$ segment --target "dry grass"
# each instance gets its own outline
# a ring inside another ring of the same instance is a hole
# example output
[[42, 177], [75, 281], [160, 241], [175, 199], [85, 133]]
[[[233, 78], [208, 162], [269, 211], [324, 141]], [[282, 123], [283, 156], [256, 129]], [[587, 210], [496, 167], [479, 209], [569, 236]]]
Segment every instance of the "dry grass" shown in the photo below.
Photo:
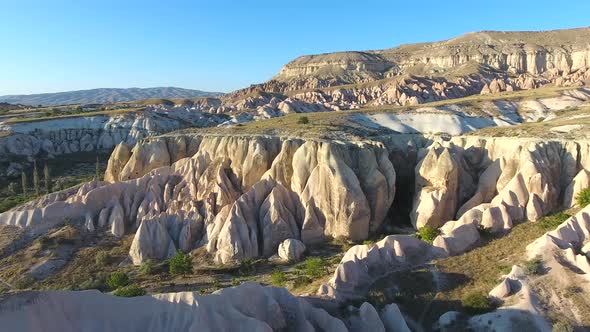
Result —
[[[501, 276], [508, 273], [513, 265], [525, 263], [523, 254], [527, 245], [548, 231], [555, 228], [567, 216], [559, 213], [544, 218], [536, 222], [525, 222], [517, 225], [505, 236], [483, 240], [480, 246], [462, 255], [447, 258], [436, 261], [431, 265], [417, 267], [410, 270], [393, 273], [377, 281], [372, 287], [368, 295], [368, 300], [379, 306], [387, 303], [396, 302], [417, 321], [424, 322], [423, 326], [429, 326], [445, 312], [453, 310], [463, 311], [461, 300], [471, 293], [478, 292], [486, 294], [499, 283]], [[568, 211], [572, 214], [576, 211]], [[435, 277], [438, 281], [438, 287]]]
[[[290, 114], [280, 117], [240, 124], [224, 128], [211, 128], [183, 130], [178, 132], [210, 134], [251, 135], [263, 135], [288, 136], [306, 138], [355, 139], [391, 134], [395, 132], [384, 128], [380, 129], [368, 128], [358, 124], [350, 117], [357, 114], [392, 113], [401, 113], [414, 112], [421, 108], [428, 107], [442, 107], [452, 105], [461, 105], [471, 114], [487, 114], [490, 103], [497, 101], [519, 101], [523, 100], [547, 98], [560, 96], [562, 92], [571, 88], [564, 88], [550, 86], [538, 89], [509, 92], [490, 95], [475, 95], [467, 97], [440, 101], [411, 106], [390, 106], [366, 107], [356, 110], [322, 112], [303, 114]], [[303, 115], [309, 119], [309, 123], [303, 125], [298, 121]], [[501, 131], [505, 130], [509, 127], [494, 128], [489, 129]], [[475, 131], [485, 136], [486, 131]], [[507, 135], [515, 135], [507, 130]]]
[[75, 114], [69, 114], [50, 116], [46, 116], [26, 118], [11, 118], [5, 121], [6, 124], [20, 123], [24, 123], [42, 121], [57, 119], [72, 118], [84, 117], [104, 115], [111, 115], [140, 112], [144, 110], [144, 108], [122, 108], [124, 109], [98, 111], [77, 113]]
[[[557, 112], [557, 116], [553, 119], [547, 121], [524, 123], [514, 126], [490, 127], [470, 132], [465, 135], [474, 136], [501, 137], [545, 138], [546, 139], [579, 139], [587, 136], [590, 126], [590, 104], [585, 103], [576, 108], [563, 111]], [[552, 128], [558, 127], [568, 125], [580, 125], [581, 127], [568, 133], [551, 131]]]

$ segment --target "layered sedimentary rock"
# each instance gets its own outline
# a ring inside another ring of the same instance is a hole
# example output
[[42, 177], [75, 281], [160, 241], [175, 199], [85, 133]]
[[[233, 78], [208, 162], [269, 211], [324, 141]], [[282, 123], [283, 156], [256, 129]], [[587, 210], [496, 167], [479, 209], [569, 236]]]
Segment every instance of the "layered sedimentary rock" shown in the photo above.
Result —
[[314, 78], [323, 84], [356, 83], [368, 80], [389, 77], [400, 73], [411, 72], [423, 75], [435, 73], [443, 74], [447, 71], [471, 63], [482, 65], [512, 74], [524, 73], [538, 75], [550, 72], [570, 73], [590, 66], [590, 50], [587, 41], [590, 36], [590, 28], [533, 32], [508, 32], [486, 31], [470, 33], [446, 41], [399, 46], [391, 49], [365, 52], [344, 52], [305, 56], [296, 59], [286, 65], [275, 78], [277, 81], [290, 82]]

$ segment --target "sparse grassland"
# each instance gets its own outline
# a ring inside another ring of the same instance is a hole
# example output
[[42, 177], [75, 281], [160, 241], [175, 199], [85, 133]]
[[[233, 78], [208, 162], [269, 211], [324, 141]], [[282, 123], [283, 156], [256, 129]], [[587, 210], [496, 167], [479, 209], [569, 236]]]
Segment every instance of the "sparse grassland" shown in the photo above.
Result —
[[425, 266], [397, 272], [380, 279], [374, 284], [369, 292], [368, 300], [378, 306], [395, 301], [416, 320], [424, 320], [428, 325], [432, 323], [445, 312], [453, 310], [462, 311], [470, 311], [465, 306], [466, 301], [476, 303], [475, 307], [483, 307], [484, 302], [481, 296], [475, 302], [472, 294], [488, 294], [490, 290], [498, 284], [501, 276], [509, 273], [512, 266], [516, 264], [523, 266], [528, 263], [523, 258], [523, 254], [527, 245], [546, 232], [553, 229], [575, 212], [575, 210], [553, 214], [535, 222], [526, 222], [516, 225], [506, 236], [483, 239], [482, 245], [464, 254], [435, 261], [432, 265]]
[[[39, 168], [38, 172], [41, 178], [43, 178], [43, 167], [47, 164], [52, 180], [51, 192], [59, 191], [92, 180], [96, 171], [96, 157], [99, 156], [99, 174], [101, 179], [106, 169], [107, 162], [110, 151], [101, 151], [92, 153], [88, 152], [65, 155], [58, 158], [45, 160], [38, 160], [37, 163]], [[13, 178], [8, 178], [4, 177], [0, 178], [0, 213], [33, 199], [37, 197], [33, 188], [33, 183], [32, 166], [24, 169], [27, 180], [27, 192], [23, 195], [22, 188], [22, 180], [20, 176]], [[41, 195], [46, 194], [44, 186], [42, 186]], [[6, 168], [8, 164], [0, 164], [0, 168]]]
[[[368, 106], [353, 110], [321, 112], [303, 114], [290, 114], [280, 117], [240, 124], [223, 128], [221, 132], [232, 135], [265, 135], [288, 136], [306, 138], [321, 138], [360, 140], [370, 137], [395, 134], [394, 131], [382, 127], [370, 128], [361, 124], [355, 119], [355, 114], [367, 115], [379, 113], [401, 113], [412, 112], [425, 107], [442, 107], [452, 105], [458, 105], [474, 114], [479, 114], [484, 117], [488, 117], [492, 103], [498, 101], [519, 101], [533, 99], [556, 97], [561, 95], [564, 91], [573, 88], [565, 88], [549, 86], [537, 89], [486, 95], [473, 95], [468, 97], [438, 101], [412, 106]], [[492, 127], [472, 132], [472, 135], [493, 136], [525, 136], [530, 125], [544, 126], [548, 127], [542, 131], [553, 137], [559, 136], [550, 134], [549, 129], [552, 125], [545, 122], [531, 123], [510, 127]], [[176, 133], [187, 133], [220, 134], [220, 128], [203, 128], [201, 129], [185, 129]], [[539, 127], [531, 127], [531, 137]], [[307, 124], [299, 123], [305, 120]]]
[[9, 124], [42, 121], [57, 119], [83, 117], [105, 115], [114, 115], [128, 113], [140, 112], [144, 110], [144, 108], [124, 108], [120, 109], [112, 110], [90, 111], [86, 112], [82, 111], [77, 111], [65, 114], [61, 113], [51, 114], [53, 113], [46, 113], [41, 115], [30, 117], [15, 117], [7, 119], [5, 123]]

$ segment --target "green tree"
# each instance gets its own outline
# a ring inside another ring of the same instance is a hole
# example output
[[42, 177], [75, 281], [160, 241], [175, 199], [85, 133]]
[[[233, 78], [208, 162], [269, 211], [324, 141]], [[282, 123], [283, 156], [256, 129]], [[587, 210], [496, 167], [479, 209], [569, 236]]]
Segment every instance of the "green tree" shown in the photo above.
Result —
[[39, 176], [37, 168], [37, 164], [35, 160], [34, 162], [33, 173], [33, 186], [34, 184], [35, 195], [38, 196], [40, 195], [40, 189], [39, 187], [40, 183]]
[[8, 191], [13, 194], [15, 195], [18, 194], [18, 184], [14, 182], [11, 182], [8, 186]]
[[308, 124], [309, 122], [309, 118], [306, 116], [300, 116], [297, 121], [298, 124]]
[[579, 192], [576, 197], [576, 202], [579, 207], [583, 208], [590, 204], [590, 188], [586, 188]]
[[120, 287], [116, 289], [113, 293], [113, 295], [121, 297], [131, 297], [142, 296], [146, 294], [146, 291], [142, 288], [135, 284], [131, 284], [131, 285]]
[[182, 275], [191, 274], [193, 271], [192, 261], [190, 256], [184, 253], [179, 249], [176, 254], [170, 259], [169, 264], [169, 270], [170, 274], [175, 275]]
[[97, 182], [100, 178], [99, 173], [100, 175], [100, 164], [99, 157], [97, 154], [96, 158], [96, 162], [95, 175], [95, 179]]
[[106, 283], [111, 289], [115, 289], [128, 285], [130, 280], [129, 279], [127, 275], [123, 272], [121, 272], [117, 271], [110, 274], [110, 275], [107, 279]]
[[26, 195], [27, 191], [27, 176], [25, 172], [23, 170], [21, 173], [21, 179], [22, 191], [23, 195]]
[[46, 193], [50, 193], [51, 189], [51, 183], [50, 170], [47, 164], [45, 164], [44, 169], [44, 179], [45, 189]]

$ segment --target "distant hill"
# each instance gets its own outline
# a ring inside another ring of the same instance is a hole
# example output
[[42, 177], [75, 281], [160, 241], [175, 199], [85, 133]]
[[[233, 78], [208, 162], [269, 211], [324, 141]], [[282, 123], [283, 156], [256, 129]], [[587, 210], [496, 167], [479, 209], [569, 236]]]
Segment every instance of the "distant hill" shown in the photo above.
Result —
[[27, 108], [23, 105], [16, 105], [4, 102], [0, 102], [0, 111], [7, 111], [24, 109]]
[[190, 98], [219, 96], [221, 93], [187, 89], [172, 87], [156, 87], [154, 88], [130, 88], [126, 89], [110, 88], [104, 88], [85, 90], [38, 94], [22, 95], [10, 95], [0, 96], [0, 102], [4, 102], [13, 104], [34, 105], [34, 106], [41, 105], [47, 106], [73, 104], [98, 104], [124, 102], [155, 98], [162, 98], [166, 99], [177, 98]]

